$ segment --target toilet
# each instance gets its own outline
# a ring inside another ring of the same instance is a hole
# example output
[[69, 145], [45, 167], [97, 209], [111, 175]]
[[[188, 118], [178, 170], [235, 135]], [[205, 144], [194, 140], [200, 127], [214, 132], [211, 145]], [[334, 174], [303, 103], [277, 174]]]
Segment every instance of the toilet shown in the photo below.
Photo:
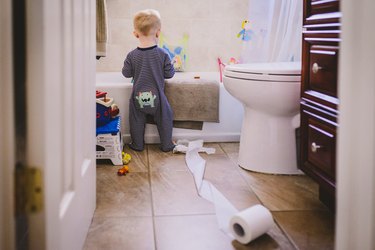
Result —
[[242, 103], [244, 108], [244, 115], [240, 138], [240, 147], [238, 161], [239, 166], [245, 169], [262, 173], [277, 174], [301, 174], [297, 167], [296, 144], [295, 130], [299, 125], [299, 109], [301, 74], [301, 62], [276, 62], [270, 63], [234, 64], [225, 67], [223, 79], [224, 87], [231, 95]]

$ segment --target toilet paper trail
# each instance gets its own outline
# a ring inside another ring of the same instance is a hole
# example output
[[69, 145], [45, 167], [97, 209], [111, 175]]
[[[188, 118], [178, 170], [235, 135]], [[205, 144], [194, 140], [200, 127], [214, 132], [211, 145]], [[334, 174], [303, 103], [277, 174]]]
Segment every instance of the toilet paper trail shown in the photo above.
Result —
[[186, 153], [185, 160], [188, 168], [193, 176], [198, 194], [203, 198], [213, 203], [215, 208], [216, 216], [219, 228], [229, 236], [236, 239], [242, 244], [246, 244], [268, 231], [273, 227], [274, 223], [272, 216], [268, 209], [261, 205], [256, 205], [239, 212], [219, 190], [210, 182], [204, 179], [204, 177], [206, 162], [199, 154], [199, 152], [214, 153], [214, 149], [203, 147], [203, 140], [199, 140], [188, 142], [185, 140], [181, 142], [178, 140], [177, 145], [183, 145]]

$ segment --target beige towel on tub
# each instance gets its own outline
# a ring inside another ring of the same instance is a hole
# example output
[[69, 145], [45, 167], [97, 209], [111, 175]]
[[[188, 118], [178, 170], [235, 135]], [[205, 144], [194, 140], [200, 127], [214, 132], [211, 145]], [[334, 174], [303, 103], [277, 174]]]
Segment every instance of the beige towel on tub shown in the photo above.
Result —
[[166, 80], [165, 92], [174, 113], [174, 127], [183, 128], [198, 129], [202, 130], [203, 122], [219, 122], [219, 100], [220, 86], [218, 81], [201, 79], [175, 80], [173, 78]]
[[106, 56], [107, 52], [108, 33], [107, 20], [107, 11], [106, 4], [105, 0], [96, 0], [96, 49], [97, 51], [96, 56], [98, 57], [102, 57]]

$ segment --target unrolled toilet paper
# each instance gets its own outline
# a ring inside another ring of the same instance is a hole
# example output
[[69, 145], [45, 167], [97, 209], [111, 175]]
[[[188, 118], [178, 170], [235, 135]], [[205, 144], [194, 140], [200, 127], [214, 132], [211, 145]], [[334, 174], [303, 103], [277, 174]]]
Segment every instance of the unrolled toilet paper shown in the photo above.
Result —
[[[243, 244], [246, 244], [260, 236], [268, 231], [273, 227], [274, 223], [272, 215], [268, 209], [261, 205], [256, 205], [239, 212], [212, 183], [204, 179], [205, 165], [205, 160], [199, 156], [199, 152], [213, 153], [215, 152], [208, 148], [203, 148], [203, 140], [199, 140], [189, 142], [187, 148], [183, 150], [186, 155], [185, 160], [189, 170], [193, 175], [198, 194], [203, 198], [213, 203], [215, 207], [217, 221], [220, 229], [228, 235]], [[179, 142], [178, 140], [176, 145], [182, 145], [186, 146], [186, 140]]]

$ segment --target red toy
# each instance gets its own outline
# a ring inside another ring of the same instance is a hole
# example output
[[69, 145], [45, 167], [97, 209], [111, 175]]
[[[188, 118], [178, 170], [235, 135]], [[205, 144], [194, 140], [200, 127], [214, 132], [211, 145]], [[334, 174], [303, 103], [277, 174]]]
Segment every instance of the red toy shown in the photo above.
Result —
[[117, 175], [118, 174], [119, 176], [126, 175], [128, 172], [129, 174], [129, 167], [126, 165], [125, 164], [122, 168], [118, 169]]
[[96, 98], [99, 98], [104, 97], [105, 100], [106, 98], [107, 92], [104, 92], [96, 90]]

